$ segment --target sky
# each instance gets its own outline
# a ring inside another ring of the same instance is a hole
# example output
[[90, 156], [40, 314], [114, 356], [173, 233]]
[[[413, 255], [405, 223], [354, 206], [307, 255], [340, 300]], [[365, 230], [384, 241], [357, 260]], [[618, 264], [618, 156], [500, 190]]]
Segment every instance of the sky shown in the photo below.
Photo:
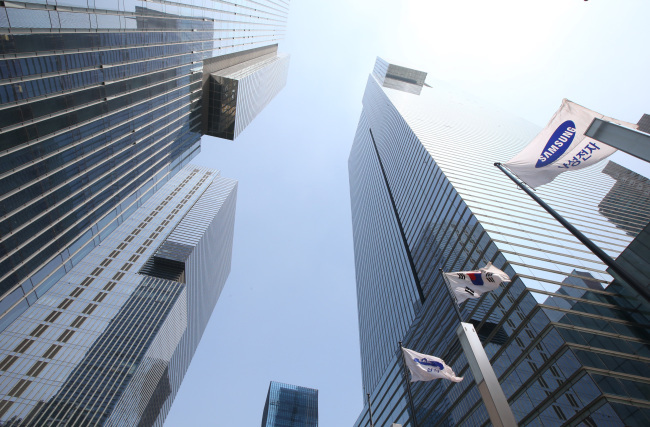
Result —
[[[542, 127], [566, 98], [611, 117], [636, 123], [643, 113], [650, 113], [650, 56], [648, 52], [650, 4], [647, 0], [589, 1], [576, 0], [538, 1], [438, 1], [339, 0], [291, 2], [287, 34], [279, 49], [292, 55], [286, 87], [234, 142], [204, 136], [201, 154], [192, 162], [221, 170], [223, 176], [239, 180], [232, 270], [164, 426], [259, 426], [270, 380], [319, 389], [319, 426], [352, 426], [363, 408], [347, 161], [360, 112], [364, 87], [377, 55], [405, 67], [415, 68]], [[612, 158], [649, 177], [647, 165], [616, 155]]]

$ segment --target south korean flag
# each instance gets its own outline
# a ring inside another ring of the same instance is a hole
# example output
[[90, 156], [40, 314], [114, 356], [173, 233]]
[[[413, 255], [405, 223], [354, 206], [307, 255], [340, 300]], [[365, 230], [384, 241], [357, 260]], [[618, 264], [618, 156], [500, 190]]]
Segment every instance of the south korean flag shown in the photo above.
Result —
[[509, 282], [510, 278], [507, 274], [495, 267], [489, 262], [485, 267], [475, 271], [443, 273], [456, 297], [459, 304], [468, 299], [478, 299], [485, 293], [498, 288], [501, 283]]

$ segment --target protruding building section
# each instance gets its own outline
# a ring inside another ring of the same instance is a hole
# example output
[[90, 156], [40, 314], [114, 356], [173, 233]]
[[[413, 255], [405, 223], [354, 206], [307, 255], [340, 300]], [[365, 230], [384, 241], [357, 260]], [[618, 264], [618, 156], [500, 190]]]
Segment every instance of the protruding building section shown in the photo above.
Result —
[[286, 384], [273, 381], [270, 384], [264, 409], [263, 417], [261, 427], [318, 427], [318, 390], [304, 387]]
[[289, 54], [278, 54], [277, 45], [255, 49], [215, 58], [204, 62], [203, 86], [204, 90], [202, 130], [204, 134], [230, 140], [234, 140], [246, 127], [271, 101], [286, 84], [289, 64]]
[[381, 58], [377, 57], [373, 73], [381, 86], [419, 95], [424, 85], [426, 85], [425, 80], [428, 73], [392, 64]]

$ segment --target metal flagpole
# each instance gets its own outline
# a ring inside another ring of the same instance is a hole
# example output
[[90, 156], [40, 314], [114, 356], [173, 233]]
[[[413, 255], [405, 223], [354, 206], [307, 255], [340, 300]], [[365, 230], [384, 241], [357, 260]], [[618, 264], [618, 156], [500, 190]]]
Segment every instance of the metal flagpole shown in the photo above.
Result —
[[511, 427], [517, 425], [516, 421], [504, 393], [483, 346], [472, 324], [463, 322], [461, 313], [455, 297], [442, 269], [439, 270], [460, 322], [456, 332], [479, 392], [486, 408], [492, 425], [496, 427]]
[[409, 402], [413, 416], [413, 419], [415, 427], [419, 427], [419, 423], [418, 423], [412, 396], [410, 384], [408, 376], [408, 371], [405, 363], [404, 362], [404, 353], [402, 349], [403, 348], [401, 340], [399, 342], [401, 357], [401, 359], [404, 370], [403, 375], [402, 375], [405, 380], [407, 388], [408, 398], [409, 396]]
[[368, 407], [369, 416], [370, 422], [370, 427], [374, 427], [374, 425], [372, 417], [371, 401], [370, 397], [370, 393], [367, 393]]
[[499, 163], [493, 163], [500, 170], [523, 190], [536, 202], [543, 208], [590, 250], [603, 262], [610, 268], [637, 292], [650, 302], [650, 293], [621, 267], [606, 253], [554, 210], [530, 189], [516, 178]]

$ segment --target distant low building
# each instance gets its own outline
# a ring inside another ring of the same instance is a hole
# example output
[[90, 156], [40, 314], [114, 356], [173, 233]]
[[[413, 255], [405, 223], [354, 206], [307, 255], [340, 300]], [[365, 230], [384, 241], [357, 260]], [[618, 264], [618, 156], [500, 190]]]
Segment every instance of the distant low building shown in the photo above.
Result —
[[273, 381], [270, 384], [264, 409], [261, 427], [318, 427], [318, 390], [304, 387], [286, 384]]

